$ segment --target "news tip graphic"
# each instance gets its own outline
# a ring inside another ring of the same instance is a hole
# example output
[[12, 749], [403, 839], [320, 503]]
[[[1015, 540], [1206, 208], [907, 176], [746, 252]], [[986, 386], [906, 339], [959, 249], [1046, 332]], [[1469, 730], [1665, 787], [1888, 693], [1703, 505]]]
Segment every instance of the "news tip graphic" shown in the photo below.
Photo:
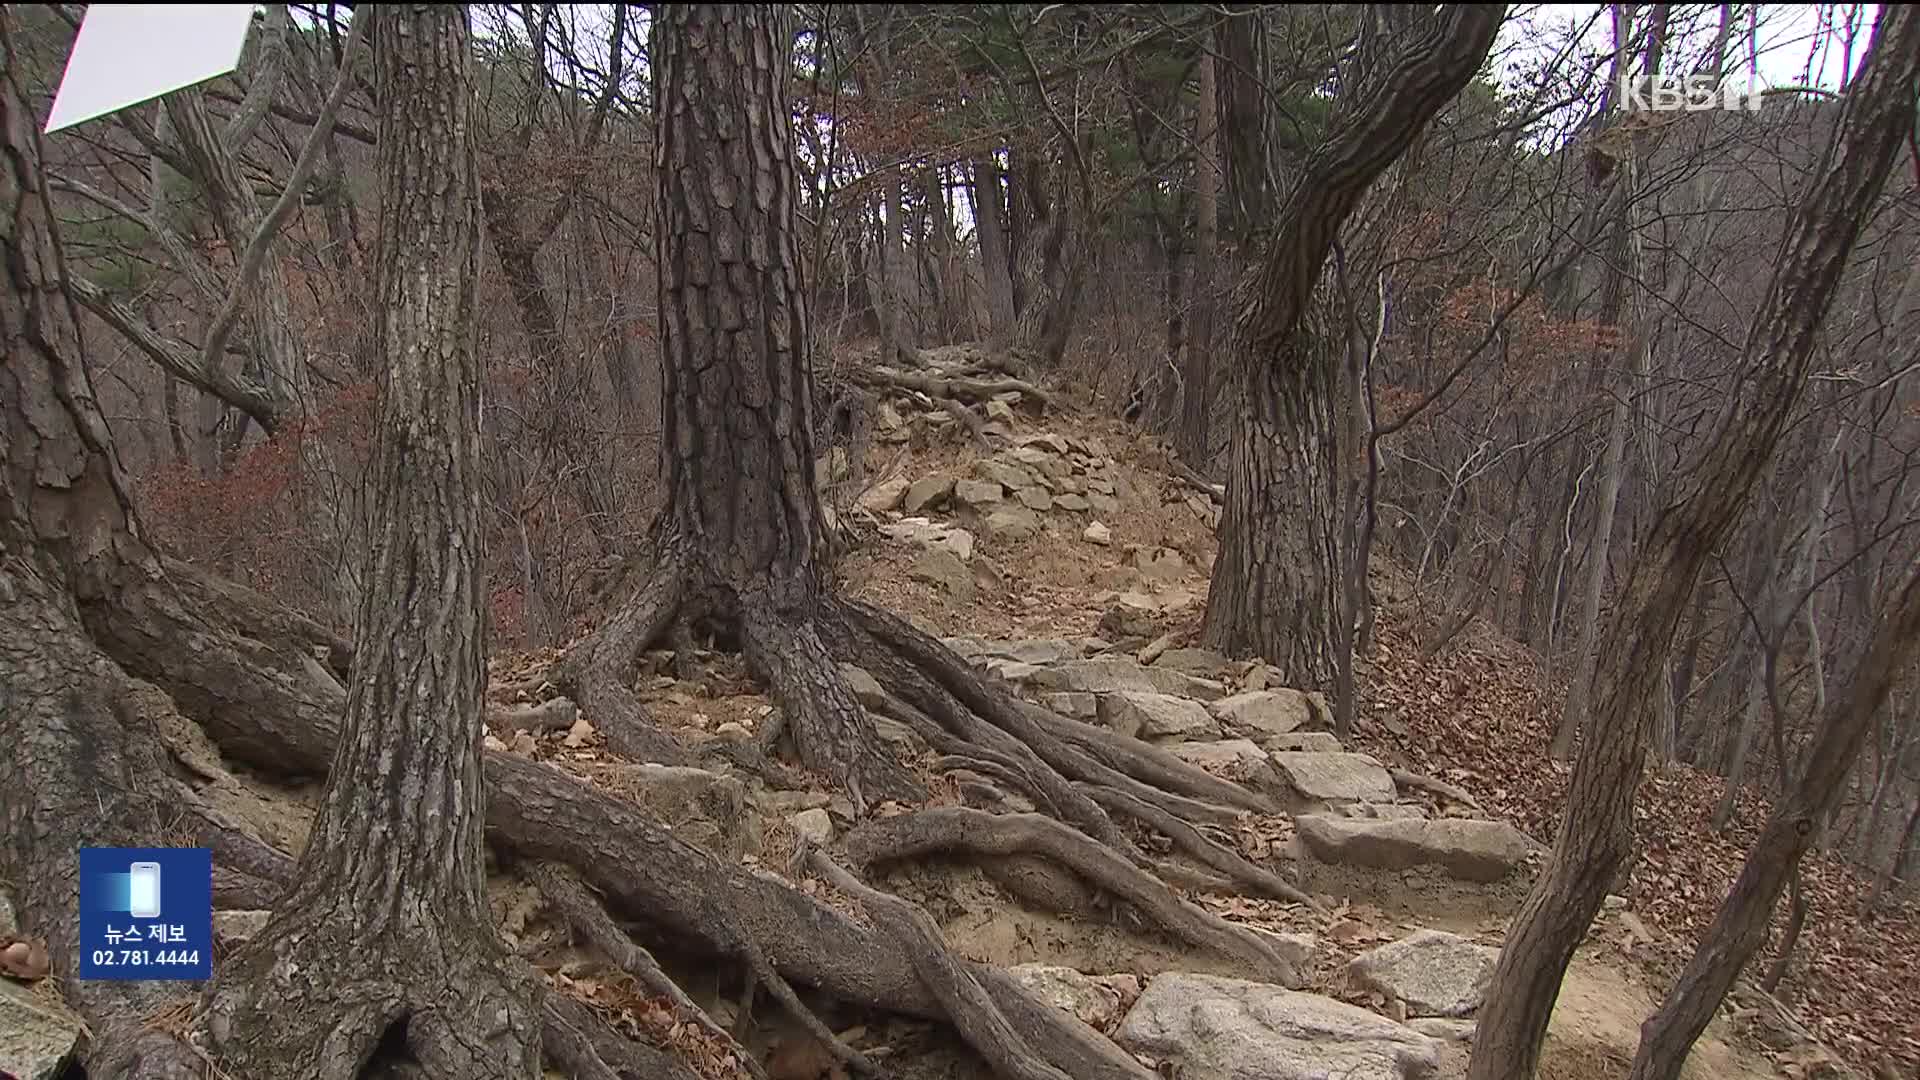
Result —
[[211, 851], [205, 848], [82, 848], [80, 855], [80, 978], [111, 980], [204, 980], [211, 977]]

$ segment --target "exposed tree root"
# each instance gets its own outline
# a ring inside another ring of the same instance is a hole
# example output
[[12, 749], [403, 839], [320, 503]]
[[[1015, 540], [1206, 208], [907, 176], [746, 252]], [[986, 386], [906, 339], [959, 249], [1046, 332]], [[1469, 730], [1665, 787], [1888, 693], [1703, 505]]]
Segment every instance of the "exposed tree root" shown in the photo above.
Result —
[[826, 879], [858, 900], [874, 923], [906, 953], [922, 981], [942, 1003], [966, 1042], [980, 1050], [998, 1075], [1016, 1080], [1069, 1080], [1066, 1074], [1037, 1055], [1000, 1012], [986, 991], [947, 950], [932, 919], [916, 905], [866, 886], [818, 850], [810, 852], [810, 865]]
[[1297, 989], [1304, 984], [1292, 965], [1252, 932], [1218, 918], [1177, 897], [1165, 884], [1118, 854], [1048, 816], [1033, 814], [993, 815], [957, 806], [922, 810], [867, 822], [854, 829], [846, 838], [847, 852], [860, 863], [869, 864], [940, 852], [963, 851], [988, 855], [1043, 854], [1136, 906], [1167, 932], [1194, 946], [1208, 948], [1223, 956], [1241, 959], [1251, 956], [1282, 985]]
[[983, 401], [1002, 393], [1017, 392], [1047, 408], [1055, 408], [1054, 398], [1047, 391], [1023, 379], [1008, 377], [990, 379], [951, 377], [921, 372], [902, 371], [884, 366], [850, 368], [850, 378], [868, 388], [888, 388], [916, 391], [934, 399], [958, 399], [964, 401]]
[[618, 928], [597, 899], [569, 868], [549, 862], [531, 864], [525, 868], [536, 887], [563, 913], [572, 929], [619, 967], [632, 975], [649, 991], [668, 1000], [690, 1020], [729, 1046], [755, 1080], [765, 1080], [765, 1074], [755, 1059], [720, 1025], [668, 976], [651, 954]]
[[1447, 800], [1478, 810], [1482, 808], [1473, 796], [1462, 788], [1442, 780], [1396, 767], [1389, 770], [1391, 778], [1397, 786], [1426, 791]]
[[1318, 913], [1325, 913], [1320, 905], [1305, 893], [1277, 875], [1254, 864], [1236, 852], [1207, 838], [1190, 824], [1176, 816], [1119, 791], [1089, 788], [1089, 795], [1110, 808], [1119, 810], [1147, 823], [1170, 837], [1176, 846], [1193, 858], [1228, 876], [1232, 881], [1274, 898], [1304, 905]]
[[563, 1066], [574, 1080], [698, 1080], [696, 1074], [678, 1058], [620, 1036], [594, 1014], [589, 1007], [555, 992], [542, 994], [542, 1051], [556, 1064]]
[[578, 708], [571, 700], [561, 697], [532, 705], [507, 708], [503, 707], [488, 708], [487, 719], [490, 726], [497, 726], [516, 731], [564, 730], [570, 728], [578, 716]]

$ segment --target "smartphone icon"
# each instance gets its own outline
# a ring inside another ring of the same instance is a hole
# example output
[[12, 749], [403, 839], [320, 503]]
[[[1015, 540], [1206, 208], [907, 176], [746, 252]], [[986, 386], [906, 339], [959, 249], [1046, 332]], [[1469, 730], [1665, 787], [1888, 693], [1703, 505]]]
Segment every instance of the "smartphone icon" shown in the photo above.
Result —
[[156, 862], [135, 862], [130, 865], [129, 878], [129, 914], [135, 918], [155, 918], [161, 914], [161, 865]]

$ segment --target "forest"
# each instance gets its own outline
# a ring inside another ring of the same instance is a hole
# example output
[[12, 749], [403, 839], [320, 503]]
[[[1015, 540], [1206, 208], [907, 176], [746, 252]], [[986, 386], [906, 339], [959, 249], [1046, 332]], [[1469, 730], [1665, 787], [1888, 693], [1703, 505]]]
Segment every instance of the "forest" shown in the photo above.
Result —
[[[1905, 5], [1616, 3], [1604, 5], [262, 5], [235, 71], [49, 134], [43, 129], [87, 6], [0, 6], [0, 735], [0, 1029], [0, 1075], [41, 1078], [674, 1077], [1113, 1080], [1907, 1077], [1920, 1061], [1920, 361], [1920, 13]], [[205, 983], [83, 978], [78, 850], [210, 848], [215, 967]]]

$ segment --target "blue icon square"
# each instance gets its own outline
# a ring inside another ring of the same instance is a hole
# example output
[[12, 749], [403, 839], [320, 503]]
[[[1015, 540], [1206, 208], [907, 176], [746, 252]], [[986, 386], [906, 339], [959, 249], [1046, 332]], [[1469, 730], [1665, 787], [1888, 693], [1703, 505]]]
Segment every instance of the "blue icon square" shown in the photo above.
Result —
[[211, 851], [205, 848], [82, 848], [80, 855], [80, 978], [114, 980], [205, 980], [212, 975], [211, 925], [212, 901]]

